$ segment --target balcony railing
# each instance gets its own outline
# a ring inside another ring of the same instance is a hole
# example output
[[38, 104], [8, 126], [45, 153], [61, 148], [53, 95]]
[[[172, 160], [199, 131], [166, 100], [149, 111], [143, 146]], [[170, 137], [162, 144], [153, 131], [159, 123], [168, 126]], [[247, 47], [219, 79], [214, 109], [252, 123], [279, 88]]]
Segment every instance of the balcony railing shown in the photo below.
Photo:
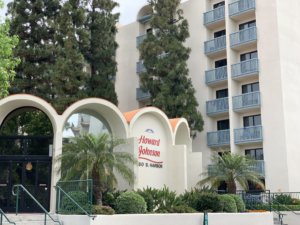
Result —
[[214, 115], [226, 112], [228, 112], [229, 108], [228, 101], [228, 97], [224, 98], [221, 98], [209, 101], [206, 102], [206, 111], [207, 115]]
[[215, 9], [204, 13], [204, 25], [210, 24], [218, 21], [226, 19], [225, 18], [225, 8], [226, 7], [222, 6], [220, 7], [219, 7]]
[[136, 91], [136, 99], [139, 101], [145, 101], [150, 99], [151, 98], [151, 94], [148, 92], [143, 91], [141, 88], [137, 88]]
[[[263, 160], [255, 160], [255, 162], [253, 166], [252, 165], [250, 169], [254, 171], [263, 176], [265, 175], [265, 164]], [[217, 171], [216, 170], [216, 166], [214, 165], [208, 165], [207, 170], [208, 168], [208, 176], [211, 176], [216, 175]]]
[[147, 71], [146, 70], [146, 69], [143, 63], [143, 61], [140, 61], [136, 63], [136, 73], [139, 74]]
[[235, 144], [244, 144], [251, 143], [262, 142], [263, 139], [262, 126], [253, 126], [251, 127], [247, 127], [239, 129], [235, 129], [234, 132], [234, 138]]
[[239, 79], [237, 78], [248, 76], [254, 74], [258, 74], [259, 72], [259, 66], [258, 59], [250, 59], [252, 60], [243, 61], [239, 63], [235, 64], [231, 66], [232, 74], [232, 78], [235, 79]]
[[233, 110], [237, 111], [250, 108], [255, 108], [259, 107], [261, 102], [260, 99], [260, 92], [250, 92], [252, 93], [241, 94], [243, 95], [235, 96], [233, 98]]
[[216, 83], [227, 80], [227, 66], [223, 66], [212, 70], [206, 71], [205, 72], [205, 77], [206, 83], [207, 85]]
[[251, 169], [254, 169], [252, 170], [263, 176], [265, 175], [265, 165], [264, 160], [255, 160], [255, 162]]
[[205, 50], [205, 54], [210, 54], [218, 52], [224, 50], [226, 47], [226, 35], [219, 37], [205, 42], [204, 44]]
[[146, 39], [147, 35], [148, 34], [143, 34], [145, 35], [141, 35], [137, 37], [136, 38], [136, 47], [138, 48], [142, 42]]
[[151, 17], [152, 19], [152, 14], [147, 14], [149, 15], [145, 15], [139, 18], [138, 19], [139, 22], [141, 23], [145, 23], [149, 21], [150, 21]]
[[230, 41], [231, 47], [232, 47], [236, 46], [241, 45], [252, 42], [257, 40], [257, 31], [256, 27], [249, 27], [251, 28], [244, 29], [238, 32], [234, 33], [230, 35]]
[[240, 0], [233, 3], [229, 4], [229, 16], [233, 16], [236, 15], [241, 14], [248, 11], [254, 10], [256, 6], [255, 1], [256, 0]]
[[229, 130], [219, 130], [221, 131], [212, 132], [208, 132], [207, 135], [207, 143], [208, 147], [216, 147], [229, 146], [230, 144], [230, 134]]

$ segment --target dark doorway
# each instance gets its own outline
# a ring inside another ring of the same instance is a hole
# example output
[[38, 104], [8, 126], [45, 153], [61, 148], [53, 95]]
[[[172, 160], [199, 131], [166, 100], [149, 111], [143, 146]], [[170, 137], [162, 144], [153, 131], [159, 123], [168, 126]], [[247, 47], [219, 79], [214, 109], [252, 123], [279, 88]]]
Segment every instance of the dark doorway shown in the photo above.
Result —
[[[0, 207], [6, 212], [15, 212], [16, 208], [16, 197], [12, 195], [12, 189], [14, 185], [19, 184], [23, 185], [47, 210], [49, 210], [51, 183], [52, 155], [53, 133], [51, 123], [44, 113], [36, 109], [30, 108], [28, 109], [23, 108], [13, 112], [5, 119], [1, 125], [0, 134]], [[22, 213], [42, 212], [35, 202], [25, 193], [20, 190], [19, 206], [18, 211]]]

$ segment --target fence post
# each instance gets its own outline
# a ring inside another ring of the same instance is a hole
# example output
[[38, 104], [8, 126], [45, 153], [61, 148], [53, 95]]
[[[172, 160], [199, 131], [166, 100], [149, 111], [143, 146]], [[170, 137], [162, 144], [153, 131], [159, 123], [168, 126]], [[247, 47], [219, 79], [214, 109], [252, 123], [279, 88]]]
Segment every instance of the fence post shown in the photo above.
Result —
[[269, 205], [269, 209], [270, 213], [272, 210], [272, 206], [271, 197], [271, 193], [269, 189], [268, 191]]
[[204, 216], [203, 225], [208, 225], [208, 215], [207, 211], [204, 211]]

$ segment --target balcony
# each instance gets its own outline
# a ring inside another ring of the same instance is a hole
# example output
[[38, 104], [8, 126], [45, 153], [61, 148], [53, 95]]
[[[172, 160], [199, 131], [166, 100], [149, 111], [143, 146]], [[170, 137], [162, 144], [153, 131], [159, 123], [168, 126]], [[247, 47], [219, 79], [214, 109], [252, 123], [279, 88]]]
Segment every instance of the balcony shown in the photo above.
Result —
[[143, 34], [145, 35], [141, 35], [137, 37], [136, 38], [136, 47], [138, 48], [142, 42], [146, 39], [147, 35], [148, 34]]
[[261, 101], [260, 96], [260, 92], [250, 92], [252, 93], [241, 94], [243, 95], [233, 97], [233, 110], [238, 112], [242, 112], [246, 111], [250, 109], [256, 109], [260, 107]]
[[146, 101], [150, 99], [151, 98], [151, 94], [148, 92], [143, 91], [141, 88], [137, 88], [136, 91], [136, 100], [140, 101], [143, 102], [141, 101]]
[[206, 102], [206, 111], [207, 115], [212, 116], [214, 116], [223, 115], [227, 113], [229, 109], [228, 101], [228, 97], [224, 98], [221, 98], [209, 101]]
[[258, 76], [259, 72], [259, 64], [258, 59], [253, 59], [249, 60], [243, 61], [242, 62], [235, 64], [231, 66], [232, 75], [232, 79], [237, 80], [242, 80], [246, 79], [250, 77], [254, 77]]
[[206, 83], [208, 86], [212, 86], [224, 83], [226, 80], [227, 82], [227, 66], [223, 66], [212, 70], [206, 71], [205, 72], [205, 79]]
[[235, 144], [239, 145], [243, 145], [253, 143], [261, 143], [263, 140], [262, 126], [253, 126], [251, 127], [247, 127], [239, 129], [235, 129], [234, 132], [234, 138]]
[[136, 73], [139, 74], [147, 71], [146, 70], [146, 69], [143, 63], [143, 61], [140, 61], [136, 63]]
[[[250, 169], [256, 172], [262, 176], [266, 175], [265, 174], [265, 164], [263, 160], [255, 160], [255, 162], [253, 166], [252, 165]], [[207, 170], [208, 168], [208, 176], [216, 175], [215, 165], [208, 165]]]
[[248, 18], [253, 17], [255, 13], [256, 3], [255, 5], [255, 0], [240, 0], [229, 4], [229, 16], [234, 20], [239, 21], [244, 20]]
[[222, 54], [223, 53], [225, 53], [226, 49], [226, 35], [219, 37], [205, 42], [204, 44], [205, 54], [208, 56], [218, 56]]
[[257, 40], [257, 31], [256, 27], [249, 27], [251, 28], [244, 29], [238, 32], [234, 33], [230, 35], [230, 44], [232, 49], [237, 50], [244, 50], [255, 45]]
[[150, 21], [151, 17], [152, 19], [152, 14], [147, 14], [149, 15], [140, 16], [142, 17], [138, 18], [138, 22], [142, 23], [143, 24], [148, 23], [146, 22]]
[[225, 147], [230, 145], [230, 131], [228, 130], [219, 130], [221, 131], [209, 132], [207, 134], [207, 146], [212, 148], [221, 147]]
[[214, 29], [218, 27], [226, 25], [225, 24], [225, 6], [222, 6], [215, 9], [204, 13], [204, 24], [207, 28]]
[[265, 174], [265, 164], [264, 160], [255, 160], [255, 162], [251, 169], [262, 176], [266, 175]]

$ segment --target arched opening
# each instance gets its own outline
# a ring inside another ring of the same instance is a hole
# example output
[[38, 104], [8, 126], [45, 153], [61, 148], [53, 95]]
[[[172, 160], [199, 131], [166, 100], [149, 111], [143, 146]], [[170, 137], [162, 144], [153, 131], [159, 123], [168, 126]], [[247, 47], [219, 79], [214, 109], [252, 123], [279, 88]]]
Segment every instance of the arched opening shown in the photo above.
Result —
[[[44, 112], [34, 107], [23, 107], [15, 110], [8, 114], [1, 124], [0, 129], [0, 204], [2, 209], [7, 212], [14, 212], [16, 205], [16, 199], [11, 193], [13, 185], [21, 184], [47, 209], [49, 209], [51, 182], [52, 156], [53, 134], [53, 128], [50, 120]], [[19, 204], [19, 212], [40, 212], [38, 206], [25, 194], [21, 193]]]

